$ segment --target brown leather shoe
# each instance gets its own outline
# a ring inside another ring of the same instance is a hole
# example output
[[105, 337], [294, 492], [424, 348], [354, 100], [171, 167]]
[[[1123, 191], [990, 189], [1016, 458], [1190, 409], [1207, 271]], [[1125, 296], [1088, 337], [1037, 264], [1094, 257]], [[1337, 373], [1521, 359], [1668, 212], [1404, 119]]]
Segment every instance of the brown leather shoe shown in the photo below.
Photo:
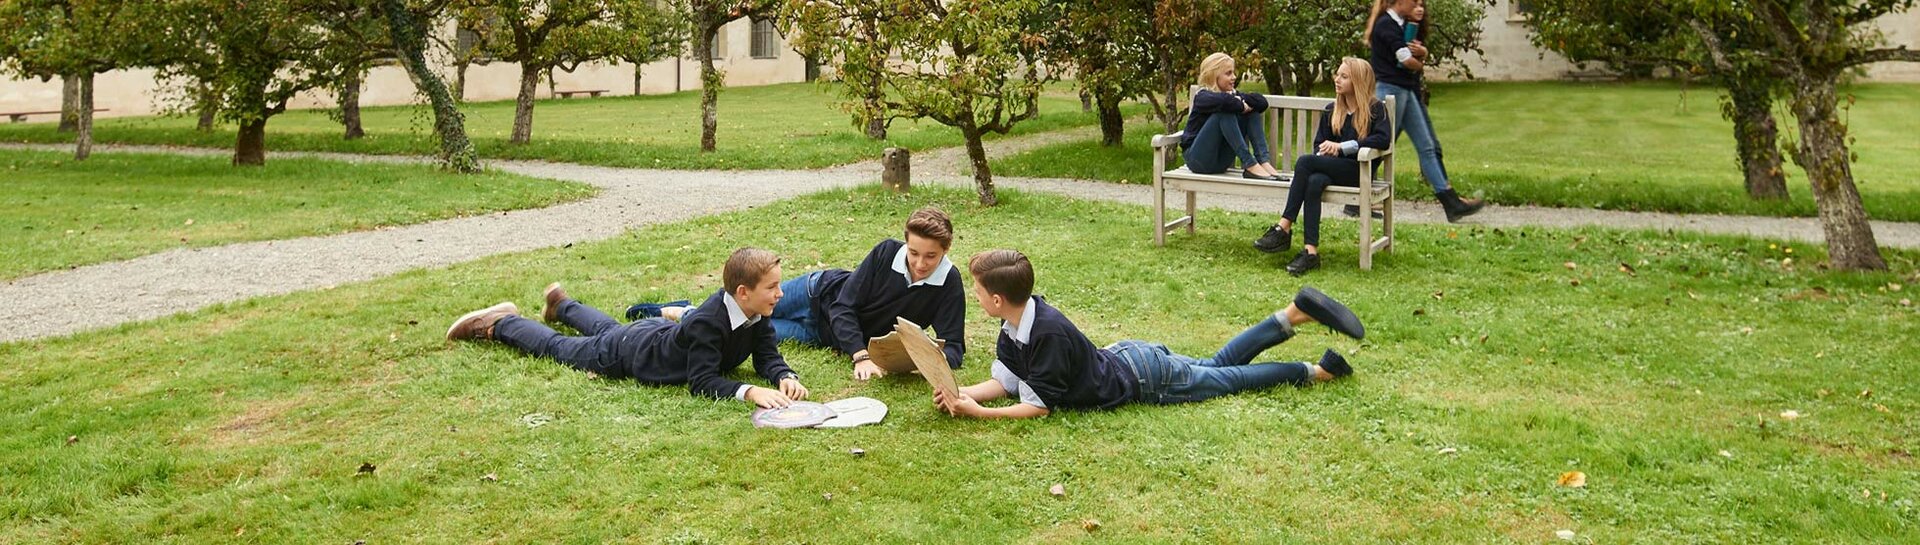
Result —
[[568, 296], [562, 288], [560, 283], [556, 282], [546, 287], [544, 294], [545, 304], [542, 315], [545, 322], [554, 323], [558, 322], [558, 307], [570, 298]]
[[447, 340], [492, 340], [493, 326], [502, 318], [519, 315], [519, 310], [513, 302], [503, 302], [496, 305], [468, 313], [455, 320], [449, 329], [446, 336]]

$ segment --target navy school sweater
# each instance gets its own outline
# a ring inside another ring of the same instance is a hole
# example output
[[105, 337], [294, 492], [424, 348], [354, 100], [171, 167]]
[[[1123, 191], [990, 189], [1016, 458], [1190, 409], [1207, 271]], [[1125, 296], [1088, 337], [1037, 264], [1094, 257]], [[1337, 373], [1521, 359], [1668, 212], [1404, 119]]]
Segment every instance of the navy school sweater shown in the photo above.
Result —
[[[1263, 113], [1270, 106], [1262, 94], [1235, 92], [1219, 92], [1202, 89], [1195, 94], [1190, 110], [1188, 122], [1182, 133], [1182, 149], [1190, 148], [1199, 130], [1210, 117], [1216, 113], [1239, 114], [1245, 113], [1250, 115]], [[1252, 108], [1249, 113], [1246, 108]]]
[[650, 384], [687, 384], [691, 394], [719, 399], [732, 399], [742, 383], [720, 376], [735, 369], [751, 355], [757, 375], [776, 385], [780, 378], [792, 372], [779, 352], [770, 320], [764, 318], [736, 329], [732, 328], [723, 298], [731, 295], [721, 289], [683, 317], [681, 322], [650, 329], [641, 329], [628, 333], [641, 337], [620, 343], [621, 348], [634, 351], [629, 357], [629, 370], [635, 379]]
[[896, 317], [902, 317], [924, 327], [932, 327], [936, 337], [946, 341], [943, 350], [950, 366], [956, 369], [961, 367], [965, 350], [964, 333], [966, 294], [956, 267], [950, 265], [933, 273], [941, 277], [939, 286], [932, 283], [935, 279], [910, 287], [906, 276], [894, 269], [896, 257], [906, 245], [901, 240], [887, 239], [877, 244], [855, 270], [828, 269], [817, 278], [810, 304], [821, 339], [848, 355], [866, 349], [869, 339], [893, 331]]
[[1404, 36], [1404, 25], [1394, 20], [1392, 14], [1383, 11], [1373, 25], [1369, 42], [1370, 50], [1369, 62], [1376, 74], [1378, 82], [1390, 84], [1408, 90], [1417, 90], [1420, 86], [1421, 72], [1406, 68], [1396, 57], [1396, 51], [1408, 46]]
[[1036, 308], [1027, 344], [1019, 343], [1003, 330], [997, 340], [997, 359], [1038, 395], [1050, 410], [1069, 409], [1114, 409], [1130, 401], [1135, 395], [1135, 376], [1130, 367], [1109, 351], [1096, 347], [1076, 326], [1057, 310], [1044, 302], [1043, 298], [1035, 296], [1028, 303]]

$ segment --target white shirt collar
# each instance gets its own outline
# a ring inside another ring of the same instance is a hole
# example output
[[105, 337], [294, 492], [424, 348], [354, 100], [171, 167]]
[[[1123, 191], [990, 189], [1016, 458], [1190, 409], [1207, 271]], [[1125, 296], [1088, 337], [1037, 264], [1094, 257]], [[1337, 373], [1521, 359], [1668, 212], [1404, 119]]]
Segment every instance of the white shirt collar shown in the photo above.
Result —
[[728, 317], [731, 330], [737, 330], [746, 325], [750, 325], [758, 322], [761, 317], [757, 316], [750, 318], [747, 317], [734, 296], [731, 294], [723, 294], [722, 298]]
[[1021, 317], [1017, 329], [1011, 322], [1003, 321], [1003, 331], [1007, 334], [1016, 342], [1022, 345], [1029, 344], [1037, 305], [1037, 301], [1030, 297]]
[[1404, 26], [1405, 22], [1405, 19], [1393, 9], [1390, 8], [1385, 11], [1397, 24]]
[[935, 286], [943, 286], [944, 282], [953, 266], [951, 262], [947, 257], [943, 256], [940, 263], [927, 278], [917, 282], [913, 281], [906, 263], [908, 248], [903, 244], [894, 257], [892, 268], [906, 279], [910, 288], [924, 284]]

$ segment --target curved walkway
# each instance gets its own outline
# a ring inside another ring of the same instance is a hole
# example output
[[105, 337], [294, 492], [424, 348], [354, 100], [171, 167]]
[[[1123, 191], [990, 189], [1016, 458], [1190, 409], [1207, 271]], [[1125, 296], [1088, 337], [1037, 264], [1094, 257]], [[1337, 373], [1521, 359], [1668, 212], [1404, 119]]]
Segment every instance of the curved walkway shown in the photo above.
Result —
[[[636, 227], [752, 207], [821, 190], [869, 183], [878, 178], [880, 167], [872, 162], [808, 171], [696, 171], [629, 169], [531, 161], [490, 161], [491, 168], [530, 176], [587, 183], [602, 189], [594, 198], [539, 209], [514, 211], [370, 231], [193, 249], [176, 249], [142, 257], [25, 277], [0, 285], [0, 320], [12, 325], [0, 332], [0, 342], [55, 336], [186, 312], [213, 304], [373, 279], [415, 268], [444, 266], [487, 256], [609, 238]], [[1816, 242], [1823, 237], [1816, 219], [1672, 214], [1552, 208], [1493, 206], [1463, 225], [1508, 226], [1591, 226], [1684, 230]], [[999, 187], [1145, 205], [1151, 203], [1151, 187], [1076, 180], [995, 177]], [[972, 186], [963, 149], [949, 148], [919, 153], [914, 161], [915, 183]], [[990, 141], [989, 153], [1001, 155], [1089, 135], [1090, 128]], [[1920, 248], [1920, 223], [1874, 222], [1875, 233], [1883, 247]], [[1284, 199], [1202, 197], [1202, 206], [1244, 211], [1279, 210]], [[1398, 202], [1403, 223], [1445, 223], [1437, 206], [1431, 203]], [[429, 162], [423, 158], [287, 152], [273, 155], [315, 157], [350, 161]], [[99, 150], [224, 155], [226, 151], [159, 147], [109, 146]], [[65, 146], [2, 145], [7, 148], [66, 150]], [[1141, 239], [1147, 239], [1149, 221], [1142, 217]]]

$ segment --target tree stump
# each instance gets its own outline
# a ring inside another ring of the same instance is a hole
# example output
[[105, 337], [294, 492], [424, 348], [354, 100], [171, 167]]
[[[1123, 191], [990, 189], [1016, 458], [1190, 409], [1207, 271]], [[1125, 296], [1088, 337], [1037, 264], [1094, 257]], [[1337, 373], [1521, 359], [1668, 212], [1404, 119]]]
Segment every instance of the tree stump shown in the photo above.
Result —
[[907, 193], [911, 191], [910, 161], [910, 151], [904, 148], [886, 148], [883, 154], [883, 164], [882, 185], [894, 193]]

